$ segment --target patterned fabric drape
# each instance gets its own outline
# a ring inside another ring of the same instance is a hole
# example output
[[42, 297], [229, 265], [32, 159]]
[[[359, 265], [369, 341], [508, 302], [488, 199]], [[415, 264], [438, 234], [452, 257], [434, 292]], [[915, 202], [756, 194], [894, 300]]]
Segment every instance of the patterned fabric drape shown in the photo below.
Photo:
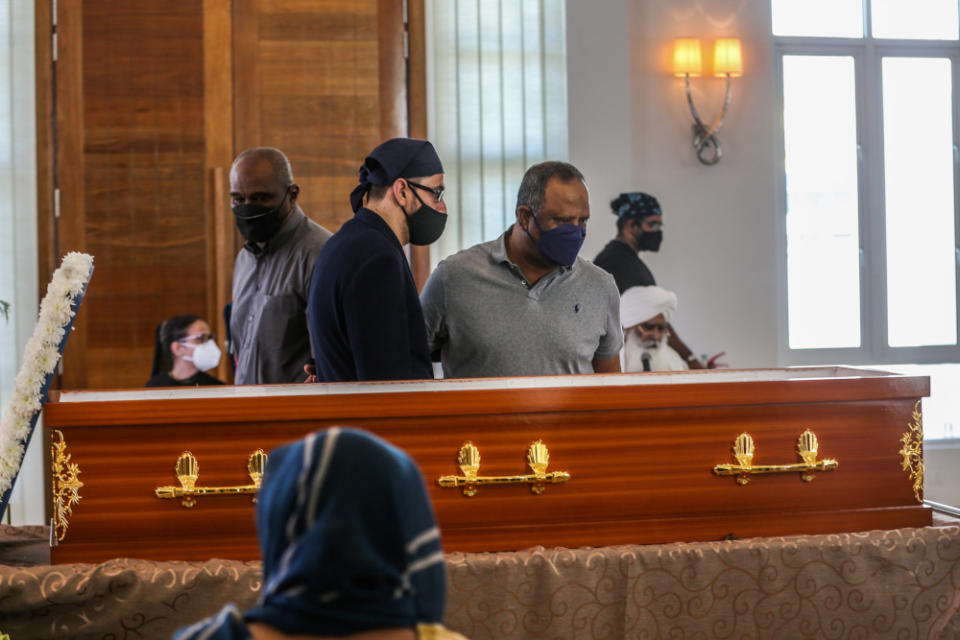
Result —
[[[514, 553], [450, 554], [447, 559], [449, 584], [445, 625], [475, 640], [493, 639], [750, 638], [960, 638], [960, 525], [862, 533], [588, 549], [532, 549]], [[0, 566], [0, 629], [14, 638], [80, 638], [84, 639], [167, 638], [174, 629], [213, 613], [230, 600], [243, 609], [252, 606], [260, 589], [260, 563], [213, 560], [203, 563], [153, 562], [123, 559], [97, 565], [66, 565], [18, 568]]]

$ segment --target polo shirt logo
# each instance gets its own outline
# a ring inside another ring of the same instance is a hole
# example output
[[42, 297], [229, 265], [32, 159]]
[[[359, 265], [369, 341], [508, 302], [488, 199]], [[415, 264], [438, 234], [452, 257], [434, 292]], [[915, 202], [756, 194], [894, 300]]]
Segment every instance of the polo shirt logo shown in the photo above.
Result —
[[575, 313], [578, 313], [580, 308], [580, 306], [579, 304], [575, 304], [574, 309]]

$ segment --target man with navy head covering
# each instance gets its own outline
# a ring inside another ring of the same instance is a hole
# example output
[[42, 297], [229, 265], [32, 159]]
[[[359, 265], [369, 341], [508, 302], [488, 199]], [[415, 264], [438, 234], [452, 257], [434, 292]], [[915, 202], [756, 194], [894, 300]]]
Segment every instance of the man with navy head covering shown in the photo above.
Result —
[[447, 219], [442, 164], [431, 142], [397, 137], [375, 147], [359, 169], [359, 182], [349, 198], [355, 214], [326, 244], [317, 259], [309, 292], [308, 321], [318, 381], [417, 379], [433, 378], [419, 294], [402, 247], [407, 244], [428, 245], [439, 239]]
[[[594, 263], [614, 276], [620, 294], [634, 287], [648, 287], [657, 285], [652, 272], [640, 258], [638, 253], [643, 251], [658, 252], [663, 238], [663, 212], [656, 198], [644, 192], [628, 192], [619, 194], [610, 204], [612, 212], [617, 218], [617, 234], [595, 258]], [[673, 328], [668, 325], [669, 346], [681, 356], [690, 368], [703, 368], [703, 364], [698, 360], [692, 350], [682, 341]]]
[[634, 286], [652, 286], [656, 284], [653, 274], [637, 254], [642, 251], [658, 252], [663, 236], [663, 220], [660, 205], [656, 198], [648, 194], [640, 192], [622, 193], [610, 203], [612, 211], [617, 217], [617, 236], [607, 244], [594, 260], [595, 264], [613, 275], [620, 293]]

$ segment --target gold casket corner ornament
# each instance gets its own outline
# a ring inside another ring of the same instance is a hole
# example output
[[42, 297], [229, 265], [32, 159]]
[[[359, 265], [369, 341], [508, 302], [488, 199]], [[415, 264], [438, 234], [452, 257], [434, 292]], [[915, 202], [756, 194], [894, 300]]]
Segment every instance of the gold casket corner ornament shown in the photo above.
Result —
[[155, 497], [163, 499], [170, 499], [181, 498], [181, 505], [185, 508], [192, 508], [197, 506], [197, 496], [240, 495], [252, 495], [252, 502], [256, 502], [256, 495], [260, 488], [268, 459], [268, 455], [261, 449], [256, 449], [248, 458], [246, 468], [252, 484], [231, 486], [208, 487], [196, 486], [199, 475], [199, 466], [197, 458], [189, 451], [182, 452], [174, 466], [174, 471], [181, 486], [163, 486], [155, 488]]
[[534, 473], [525, 475], [507, 476], [478, 476], [481, 458], [478, 448], [470, 441], [465, 442], [458, 451], [456, 460], [463, 476], [440, 476], [437, 481], [442, 488], [462, 488], [463, 496], [470, 497], [476, 495], [479, 485], [508, 484], [528, 484], [532, 493], [538, 496], [544, 492], [547, 484], [565, 484], [571, 477], [567, 471], [557, 471], [547, 472], [549, 461], [549, 449], [539, 438], [528, 446], [527, 453], [527, 464]]
[[902, 469], [908, 472], [915, 498], [919, 503], [923, 503], [924, 466], [923, 455], [923, 435], [921, 401], [917, 399], [912, 414], [912, 421], [908, 423], [907, 431], [903, 435], [900, 441], [902, 446], [899, 452], [902, 459]]
[[744, 431], [733, 441], [732, 454], [736, 464], [717, 464], [712, 471], [719, 476], [735, 476], [738, 484], [745, 485], [749, 483], [752, 475], [791, 472], [800, 472], [803, 482], [813, 482], [816, 471], [830, 471], [838, 468], [838, 460], [826, 458], [818, 461], [819, 442], [816, 434], [807, 428], [798, 436], [796, 451], [803, 462], [783, 465], [754, 465], [755, 444], [751, 435]]
[[51, 542], [53, 546], [65, 539], [69, 523], [67, 518], [72, 516], [72, 506], [78, 504], [81, 498], [78, 490], [85, 485], [78, 477], [81, 471], [77, 463], [71, 462], [71, 455], [67, 450], [65, 439], [61, 430], [53, 429], [50, 435], [51, 451], [51, 467], [52, 513]]

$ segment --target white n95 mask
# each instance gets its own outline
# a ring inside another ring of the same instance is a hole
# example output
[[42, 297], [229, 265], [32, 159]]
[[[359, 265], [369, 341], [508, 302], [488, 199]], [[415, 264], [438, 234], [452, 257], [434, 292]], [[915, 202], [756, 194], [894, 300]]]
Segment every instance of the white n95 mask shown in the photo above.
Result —
[[186, 355], [182, 356], [184, 360], [191, 362], [201, 371], [205, 371], [217, 367], [220, 361], [221, 355], [221, 351], [214, 340], [210, 339], [195, 347], [192, 356]]

